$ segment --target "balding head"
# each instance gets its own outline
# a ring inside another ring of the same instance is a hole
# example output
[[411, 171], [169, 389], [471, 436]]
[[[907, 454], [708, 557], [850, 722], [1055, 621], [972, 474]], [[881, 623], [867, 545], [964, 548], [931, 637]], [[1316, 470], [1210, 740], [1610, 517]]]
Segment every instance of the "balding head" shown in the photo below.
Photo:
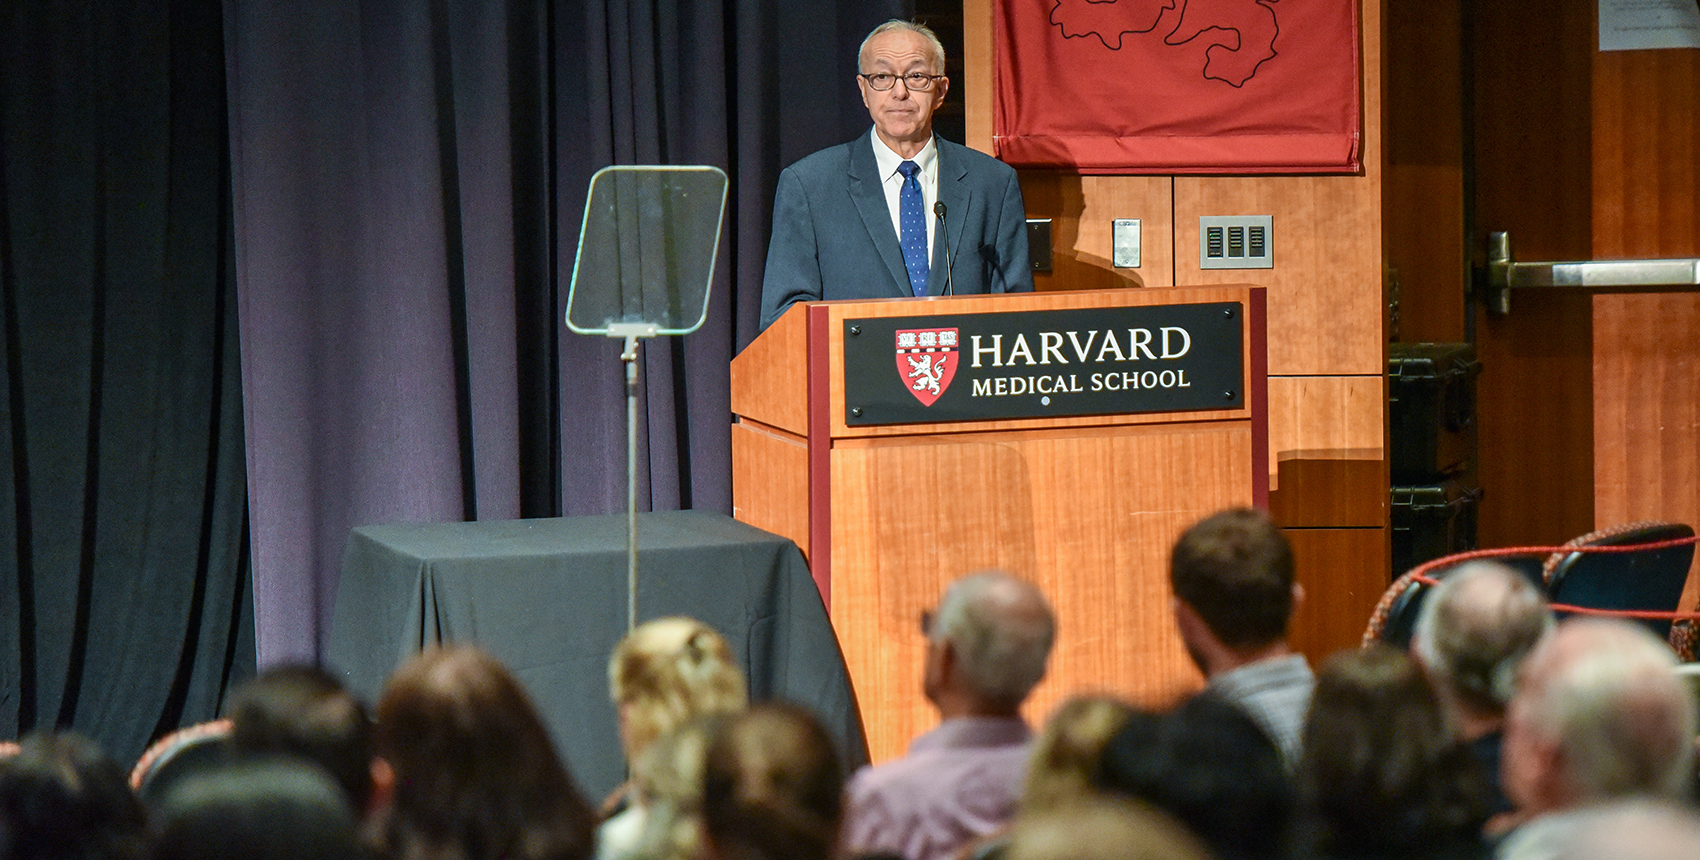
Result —
[[[959, 579], [947, 589], [930, 624], [927, 637], [936, 645], [948, 645], [951, 656], [951, 681], [989, 710], [1014, 710], [1043, 677], [1055, 633], [1055, 618], [1043, 594], [1034, 585], [1003, 572], [987, 571]], [[929, 672], [927, 693], [937, 701], [935, 685], [946, 682]]]
[[1523, 667], [1508, 712], [1505, 732], [1503, 774], [1507, 794], [1525, 811], [1541, 812], [1632, 795], [1679, 796], [1692, 774], [1696, 728], [1696, 705], [1674, 672], [1675, 654], [1642, 626], [1617, 619], [1577, 618], [1564, 622], [1533, 651]]
[[1505, 565], [1488, 561], [1468, 562], [1445, 575], [1423, 603], [1415, 628], [1411, 649], [1446, 695], [1474, 712], [1496, 716], [1502, 714], [1514, 690], [1518, 668], [1537, 643], [1554, 625], [1543, 594], [1526, 577]]

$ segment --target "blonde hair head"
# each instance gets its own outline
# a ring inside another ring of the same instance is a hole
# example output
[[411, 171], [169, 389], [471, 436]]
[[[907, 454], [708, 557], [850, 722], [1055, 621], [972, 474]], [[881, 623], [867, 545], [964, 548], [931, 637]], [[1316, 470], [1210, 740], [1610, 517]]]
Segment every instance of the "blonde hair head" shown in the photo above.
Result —
[[658, 738], [697, 717], [737, 712], [747, 706], [747, 685], [727, 642], [708, 625], [691, 618], [673, 617], [646, 622], [633, 630], [615, 648], [609, 663], [610, 698], [622, 714], [622, 741], [628, 762], [635, 762], [645, 749]]
[[1108, 741], [1127, 721], [1134, 712], [1132, 706], [1110, 696], [1077, 696], [1059, 706], [1034, 742], [1020, 806], [1022, 816], [1054, 809], [1091, 794], [1099, 760]]

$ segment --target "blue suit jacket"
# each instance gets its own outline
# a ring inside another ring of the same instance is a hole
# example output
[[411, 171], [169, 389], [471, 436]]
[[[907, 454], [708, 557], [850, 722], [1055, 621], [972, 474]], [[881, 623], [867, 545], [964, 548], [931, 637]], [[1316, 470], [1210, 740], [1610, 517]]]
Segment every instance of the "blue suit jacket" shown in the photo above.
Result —
[[[761, 326], [766, 329], [793, 302], [827, 299], [863, 299], [913, 297], [875, 160], [871, 133], [806, 157], [781, 172], [777, 189], [772, 232], [763, 281]], [[948, 207], [943, 229], [935, 236], [927, 295], [945, 294], [948, 256], [950, 293], [960, 295], [1033, 290], [1023, 203], [1015, 171], [997, 159], [936, 137], [939, 170], [938, 199]]]

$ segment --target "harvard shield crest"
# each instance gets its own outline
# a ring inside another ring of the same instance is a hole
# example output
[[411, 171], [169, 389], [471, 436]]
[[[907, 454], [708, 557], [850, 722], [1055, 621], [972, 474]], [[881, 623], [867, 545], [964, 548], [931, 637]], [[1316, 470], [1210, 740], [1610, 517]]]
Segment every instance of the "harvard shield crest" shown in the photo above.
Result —
[[898, 330], [896, 334], [896, 365], [900, 376], [911, 394], [925, 406], [930, 407], [949, 387], [954, 377], [959, 356], [958, 343], [958, 329], [954, 328]]

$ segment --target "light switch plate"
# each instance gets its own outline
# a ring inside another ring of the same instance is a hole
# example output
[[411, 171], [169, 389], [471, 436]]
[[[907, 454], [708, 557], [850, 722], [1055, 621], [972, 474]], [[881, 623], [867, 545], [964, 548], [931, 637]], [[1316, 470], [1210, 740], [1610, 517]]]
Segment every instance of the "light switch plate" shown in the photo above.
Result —
[[1137, 268], [1141, 266], [1141, 219], [1113, 219], [1112, 224], [1112, 265], [1117, 268]]

